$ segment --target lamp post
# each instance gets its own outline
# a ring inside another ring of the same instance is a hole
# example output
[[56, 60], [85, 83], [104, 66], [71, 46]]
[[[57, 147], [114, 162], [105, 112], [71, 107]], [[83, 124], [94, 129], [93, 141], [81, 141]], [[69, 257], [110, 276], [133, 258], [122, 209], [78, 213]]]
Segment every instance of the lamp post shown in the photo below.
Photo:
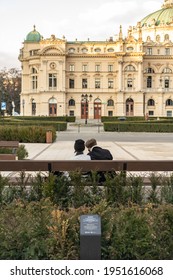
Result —
[[87, 124], [88, 118], [88, 105], [89, 101], [88, 97], [91, 99], [92, 97], [91, 93], [89, 96], [87, 95], [89, 94], [82, 94], [81, 96], [82, 100], [85, 104], [85, 124]]
[[23, 110], [23, 115], [24, 117], [24, 112], [25, 100], [23, 98], [22, 102]]

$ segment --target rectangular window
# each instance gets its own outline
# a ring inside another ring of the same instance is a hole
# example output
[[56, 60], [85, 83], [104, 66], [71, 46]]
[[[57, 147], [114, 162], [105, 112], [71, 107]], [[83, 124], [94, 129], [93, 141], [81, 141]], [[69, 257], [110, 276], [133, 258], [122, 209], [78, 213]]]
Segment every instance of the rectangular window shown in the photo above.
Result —
[[74, 88], [74, 79], [69, 79], [69, 88]]
[[87, 79], [82, 79], [82, 88], [87, 88]]
[[165, 88], [169, 88], [169, 79], [165, 79], [164, 84], [165, 84]]
[[148, 76], [147, 79], [147, 88], [152, 88], [152, 76]]
[[87, 65], [82, 65], [82, 71], [85, 72], [87, 71]]
[[100, 65], [98, 64], [95, 65], [95, 70], [96, 72], [100, 72]]
[[70, 110], [69, 113], [70, 116], [74, 116], [74, 111], [72, 110]]
[[108, 79], [108, 88], [113, 88], [113, 79]]
[[108, 111], [108, 116], [111, 117], [113, 116], [113, 111]]
[[95, 88], [100, 88], [100, 79], [95, 79]]
[[72, 72], [76, 71], [75, 70], [75, 68], [74, 64], [71, 64], [69, 67], [69, 71]]
[[154, 116], [154, 111], [150, 111], [148, 112], [149, 116]]
[[127, 82], [127, 86], [128, 88], [132, 88], [133, 83], [132, 85], [132, 79], [128, 79]]
[[172, 117], [172, 111], [167, 111], [166, 114], [167, 112], [167, 117]]
[[38, 85], [37, 82], [37, 76], [32, 76], [32, 90], [36, 90]]
[[147, 55], [152, 55], [152, 48], [147, 48]]
[[49, 90], [56, 90], [57, 88], [57, 79], [56, 74], [49, 74]]
[[108, 65], [108, 72], [113, 72], [113, 65]]
[[165, 55], [170, 55], [170, 48], [165, 48]]

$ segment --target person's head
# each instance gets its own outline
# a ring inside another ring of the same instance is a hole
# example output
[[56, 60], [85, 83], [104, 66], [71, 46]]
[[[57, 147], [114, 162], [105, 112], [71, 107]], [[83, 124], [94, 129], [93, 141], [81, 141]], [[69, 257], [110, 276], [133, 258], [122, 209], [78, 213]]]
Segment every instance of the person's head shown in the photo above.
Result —
[[87, 140], [85, 145], [88, 149], [89, 151], [93, 146], [97, 145], [97, 143], [96, 139], [92, 138], [92, 139]]
[[77, 139], [74, 144], [74, 148], [75, 152], [83, 152], [85, 149], [85, 144], [84, 140], [80, 139]]

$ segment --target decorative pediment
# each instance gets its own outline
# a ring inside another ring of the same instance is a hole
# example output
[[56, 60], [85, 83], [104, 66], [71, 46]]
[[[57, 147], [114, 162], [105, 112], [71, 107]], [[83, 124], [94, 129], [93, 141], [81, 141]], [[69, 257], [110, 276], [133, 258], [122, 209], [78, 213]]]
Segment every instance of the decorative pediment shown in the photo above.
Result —
[[63, 55], [64, 53], [63, 52], [59, 47], [55, 46], [49, 46], [45, 48], [41, 51], [41, 55]]

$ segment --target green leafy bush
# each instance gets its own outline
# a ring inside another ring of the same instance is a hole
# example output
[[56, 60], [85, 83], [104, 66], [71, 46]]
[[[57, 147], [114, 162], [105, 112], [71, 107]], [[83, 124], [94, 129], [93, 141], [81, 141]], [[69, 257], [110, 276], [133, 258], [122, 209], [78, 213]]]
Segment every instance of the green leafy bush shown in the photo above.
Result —
[[[92, 172], [91, 176], [86, 177], [78, 170], [71, 173], [66, 177], [61, 174], [55, 175], [51, 173], [47, 176], [40, 173], [33, 175], [21, 171], [16, 183], [9, 183], [8, 179], [0, 175], [0, 259], [14, 259], [67, 260], [76, 260], [80, 258], [80, 216], [86, 214], [98, 214], [101, 218], [101, 251], [103, 260], [164, 260], [173, 259], [173, 202], [170, 198], [169, 204], [166, 204], [168, 196], [172, 197], [172, 179], [173, 175], [169, 178], [155, 174], [150, 175], [151, 187], [146, 198], [145, 196], [142, 178], [133, 175], [120, 172], [113, 177], [107, 174], [104, 186], [98, 186], [97, 172]], [[158, 187], [163, 188], [158, 192]]]
[[45, 143], [46, 141], [46, 133], [48, 129], [52, 131], [52, 140], [55, 141], [56, 137], [56, 130], [52, 127], [34, 126], [0, 126], [0, 140], [13, 141], [17, 141], [25, 143]]

